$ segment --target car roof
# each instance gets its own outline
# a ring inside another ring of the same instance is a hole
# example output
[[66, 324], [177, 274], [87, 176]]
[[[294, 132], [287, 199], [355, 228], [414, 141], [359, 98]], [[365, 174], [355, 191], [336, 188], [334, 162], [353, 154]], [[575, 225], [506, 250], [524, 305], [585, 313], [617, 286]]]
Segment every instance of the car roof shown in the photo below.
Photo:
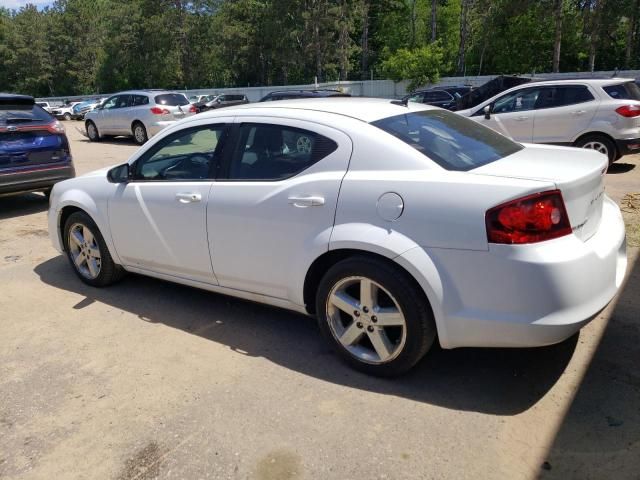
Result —
[[0, 93], [0, 104], [11, 105], [9, 104], [33, 105], [35, 102], [34, 97], [28, 95], [16, 94], [4, 93]]
[[[634, 81], [634, 79], [626, 78], [613, 77], [611, 78], [600, 78], [596, 79], [592, 78], [579, 78], [556, 80], [540, 80], [532, 79], [532, 81], [536, 86], [545, 85], [557, 85], [570, 84], [583, 83], [598, 86], [603, 86], [612, 85]], [[513, 88], [523, 87], [532, 85], [531, 83], [526, 83]]]
[[405, 106], [399, 102], [388, 99], [345, 97], [328, 97], [324, 98], [309, 98], [286, 100], [275, 102], [254, 103], [223, 108], [217, 112], [208, 112], [198, 115], [215, 117], [223, 114], [227, 116], [231, 114], [256, 115], [281, 114], [287, 111], [294, 114], [298, 111], [308, 111], [321, 112], [349, 117], [369, 123], [381, 119], [414, 111], [433, 110], [438, 108], [423, 104], [410, 104]]

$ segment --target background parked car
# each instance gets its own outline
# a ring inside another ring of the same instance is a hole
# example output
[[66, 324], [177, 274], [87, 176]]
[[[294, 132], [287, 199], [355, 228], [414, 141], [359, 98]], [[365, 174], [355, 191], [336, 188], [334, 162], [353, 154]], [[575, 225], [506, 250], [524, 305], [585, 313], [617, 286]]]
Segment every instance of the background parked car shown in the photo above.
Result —
[[212, 97], [212, 95], [204, 94], [200, 94], [202, 95], [193, 95], [188, 98], [190, 102], [191, 103], [195, 105], [201, 102], [209, 97]]
[[33, 191], [41, 191], [48, 194], [55, 183], [76, 176], [68, 141], [64, 128], [61, 123], [35, 103], [33, 97], [22, 95], [14, 95], [0, 94], [0, 196]]
[[138, 144], [143, 144], [151, 137], [167, 126], [181, 119], [196, 114], [196, 107], [191, 105], [186, 96], [181, 93], [159, 90], [123, 91], [108, 98], [101, 105], [85, 114], [85, 124], [88, 136], [91, 141], [98, 141], [105, 136], [109, 135], [120, 136], [132, 136]]
[[102, 98], [100, 99], [93, 99], [80, 103], [76, 105], [72, 108], [72, 118], [76, 120], [84, 120], [85, 114], [94, 109], [106, 99]]
[[62, 106], [57, 107], [52, 110], [51, 113], [53, 115], [58, 119], [70, 121], [73, 117], [73, 107], [78, 104], [83, 102], [75, 102], [71, 102]]
[[36, 102], [36, 106], [37, 105], [44, 109], [47, 113], [51, 113], [53, 108], [49, 103], [50, 102]]
[[209, 95], [201, 96], [201, 98], [198, 102], [193, 104], [198, 112], [201, 112], [207, 103], [215, 99], [218, 95], [216, 94], [211, 94]]
[[246, 104], [250, 102], [249, 101], [245, 94], [220, 94], [215, 96], [199, 107], [199, 111], [204, 111], [216, 109], [234, 105]]
[[350, 97], [351, 95], [347, 93], [344, 93], [338, 90], [322, 89], [317, 89], [315, 90], [293, 90], [277, 91], [271, 92], [263, 97], [260, 101], [261, 102], [283, 100], [291, 99], [312, 98], [337, 97]]
[[404, 102], [411, 102], [428, 104], [453, 111], [457, 109], [457, 101], [472, 90], [472, 87], [468, 86], [453, 86], [451, 87], [434, 87], [429, 89], [416, 91], [406, 96], [401, 100]]
[[558, 144], [594, 149], [606, 155], [611, 163], [624, 155], [640, 151], [640, 90], [633, 80], [611, 78], [607, 79], [563, 80], [528, 83], [508, 90], [470, 109], [457, 112], [520, 142]]

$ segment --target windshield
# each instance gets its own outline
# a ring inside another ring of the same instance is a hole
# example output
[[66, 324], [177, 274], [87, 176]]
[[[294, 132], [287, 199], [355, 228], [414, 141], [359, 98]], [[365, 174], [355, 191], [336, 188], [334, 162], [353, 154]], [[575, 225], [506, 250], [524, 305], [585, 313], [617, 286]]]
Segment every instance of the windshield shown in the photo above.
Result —
[[160, 105], [175, 106], [179, 106], [188, 105], [189, 103], [188, 99], [182, 94], [173, 93], [171, 94], [163, 94], [155, 96], [155, 103]]
[[386, 118], [371, 123], [406, 143], [447, 170], [467, 171], [503, 158], [524, 148], [521, 145], [471, 120], [451, 112], [440, 110], [428, 110], [424, 111], [413, 112]]
[[0, 105], [0, 125], [9, 125], [29, 123], [52, 123], [52, 117], [38, 105]]

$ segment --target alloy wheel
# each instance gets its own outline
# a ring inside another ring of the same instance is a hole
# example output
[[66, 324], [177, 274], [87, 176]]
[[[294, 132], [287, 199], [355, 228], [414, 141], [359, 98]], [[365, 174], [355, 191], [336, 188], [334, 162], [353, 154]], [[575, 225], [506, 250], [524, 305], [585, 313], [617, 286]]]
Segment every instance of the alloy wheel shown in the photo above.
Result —
[[405, 346], [407, 327], [405, 317], [396, 300], [383, 286], [365, 276], [343, 278], [333, 286], [327, 299], [326, 310], [329, 327], [335, 339], [353, 356], [363, 362], [371, 364], [381, 364], [393, 361], [401, 352]]
[[102, 264], [102, 260], [99, 246], [95, 237], [88, 227], [80, 223], [74, 223], [69, 230], [69, 236], [68, 240], [69, 250], [74, 266], [81, 275], [90, 280], [97, 278], [100, 273]]
[[139, 143], [144, 143], [146, 140], [146, 134], [144, 129], [145, 128], [140, 125], [136, 125], [134, 129], [134, 134], [135, 140]]
[[601, 142], [597, 141], [591, 141], [586, 143], [585, 143], [582, 148], [595, 150], [608, 156], [609, 152], [607, 146]]

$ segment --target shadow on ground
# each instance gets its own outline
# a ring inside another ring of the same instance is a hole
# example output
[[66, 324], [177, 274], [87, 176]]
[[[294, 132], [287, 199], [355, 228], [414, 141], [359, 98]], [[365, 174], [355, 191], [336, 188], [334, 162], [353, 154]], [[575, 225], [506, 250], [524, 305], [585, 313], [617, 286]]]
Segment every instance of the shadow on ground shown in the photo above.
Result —
[[13, 196], [5, 197], [0, 197], [0, 220], [3, 220], [26, 215], [42, 212], [48, 210], [48, 199], [42, 193], [30, 193]]
[[636, 166], [635, 164], [627, 163], [612, 163], [608, 168], [607, 173], [610, 174], [616, 174], [625, 173], [630, 171], [634, 169]]
[[640, 479], [640, 255], [630, 269], [626, 285], [618, 300], [606, 330], [575, 397], [563, 421], [547, 457], [549, 470], [542, 470], [541, 478], [612, 479]]
[[[98, 142], [101, 143], [112, 145], [140, 146], [130, 137], [122, 136], [115, 137], [111, 136], [102, 137]], [[92, 143], [87, 137], [83, 137], [83, 138], [76, 140], [77, 142]]]
[[64, 257], [58, 256], [37, 266], [35, 270], [43, 282], [60, 289], [71, 291], [86, 297], [73, 308], [81, 309], [97, 301], [134, 314], [144, 321], [168, 325], [224, 345], [240, 354], [262, 357], [286, 368], [326, 381], [385, 394], [394, 395], [449, 408], [505, 415], [517, 414], [531, 407], [555, 384], [571, 358], [577, 342], [577, 335], [559, 345], [535, 349], [461, 349], [445, 351], [435, 347], [417, 367], [404, 377], [391, 380], [373, 378], [355, 372], [341, 363], [321, 337], [314, 320], [305, 316], [191, 288], [131, 274], [121, 283], [105, 289], [92, 288], [85, 285], [76, 277]]

